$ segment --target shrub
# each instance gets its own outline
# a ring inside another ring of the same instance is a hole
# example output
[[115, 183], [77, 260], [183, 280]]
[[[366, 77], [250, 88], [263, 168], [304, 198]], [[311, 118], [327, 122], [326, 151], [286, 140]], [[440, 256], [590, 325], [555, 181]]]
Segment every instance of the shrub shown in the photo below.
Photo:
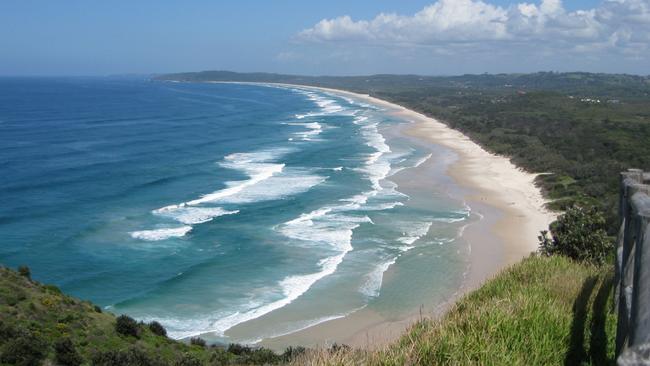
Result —
[[69, 330], [69, 328], [67, 324], [58, 322], [60, 323], [56, 323], [55, 328], [58, 332], [63, 333], [67, 333]]
[[220, 347], [215, 347], [210, 357], [210, 365], [219, 366], [221, 366], [228, 365], [233, 357], [234, 356], [230, 353], [229, 353], [224, 349]]
[[140, 349], [136, 347], [133, 347], [125, 350], [117, 350], [101, 351], [95, 354], [92, 359], [92, 365], [97, 366], [161, 366], [165, 364], [160, 359], [150, 356]]
[[23, 265], [18, 267], [18, 273], [22, 276], [26, 278], [31, 280], [31, 272], [29, 267]]
[[206, 345], [206, 341], [199, 337], [194, 337], [190, 338], [190, 344], [202, 347], [205, 347]]
[[241, 363], [248, 364], [262, 365], [275, 364], [279, 362], [281, 358], [271, 350], [266, 348], [256, 348], [251, 350], [248, 354], [241, 356]]
[[4, 342], [11, 339], [15, 337], [18, 332], [18, 330], [12, 325], [3, 321], [0, 318], [0, 344], [4, 344]]
[[156, 321], [152, 321], [149, 325], [149, 329], [150, 329], [152, 333], [159, 336], [166, 337], [166, 333], [167, 334], [165, 329], [160, 323]]
[[54, 346], [55, 354], [55, 358], [58, 364], [64, 366], [77, 366], [82, 364], [83, 360], [77, 351], [75, 347], [73, 342], [68, 338], [63, 338], [55, 342]]
[[27, 332], [22, 332], [22, 333], [7, 341], [4, 346], [0, 358], [0, 363], [3, 363], [22, 366], [33, 366], [40, 365], [42, 360], [44, 359], [48, 351], [48, 343], [41, 337], [33, 333]]
[[99, 305], [94, 305], [94, 311], [98, 313], [102, 313], [102, 311], [101, 307], [97, 306]]
[[57, 299], [51, 296], [47, 296], [41, 299], [41, 303], [46, 307], [51, 309], [52, 308], [56, 306], [58, 302]]
[[25, 292], [19, 289], [17, 289], [12, 293], [7, 294], [5, 298], [5, 302], [10, 306], [14, 306], [18, 304], [18, 303], [27, 299], [27, 296]]
[[132, 336], [137, 338], [139, 334], [138, 323], [132, 318], [126, 315], [120, 315], [116, 321], [115, 329], [117, 333], [128, 336]]
[[296, 347], [291, 347], [291, 346], [286, 349], [282, 355], [282, 360], [286, 362], [289, 362], [302, 355], [306, 353], [306, 349], [305, 348], [300, 346]]
[[235, 355], [241, 355], [250, 353], [253, 350], [249, 347], [240, 344], [230, 343], [226, 351]]
[[330, 352], [332, 353], [345, 352], [349, 352], [351, 349], [350, 345], [333, 343], [329, 349]]
[[76, 318], [75, 314], [71, 313], [67, 313], [66, 315], [60, 318], [59, 317], [59, 322], [62, 323], [69, 323], [73, 322]]
[[540, 251], [546, 255], [564, 255], [575, 260], [602, 264], [612, 252], [613, 244], [607, 235], [605, 219], [603, 215], [594, 208], [586, 208], [574, 206], [567, 209], [565, 213], [558, 218], [551, 226], [551, 236], [550, 238], [547, 231], [542, 231], [539, 238], [540, 242]]
[[[227, 356], [234, 358], [234, 362], [238, 364], [251, 364], [260, 365], [275, 364], [281, 361], [284, 356], [280, 356], [273, 352], [272, 350], [264, 348], [254, 348], [247, 346], [233, 343], [228, 346], [226, 353]], [[228, 358], [224, 357], [221, 364], [226, 364]], [[216, 357], [213, 354], [213, 359]]]
[[49, 285], [44, 285], [45, 290], [48, 292], [55, 294], [62, 294], [62, 291], [55, 285], [47, 284]]
[[187, 353], [184, 353], [174, 364], [174, 366], [201, 366], [202, 364], [200, 360], [195, 356], [191, 354]]

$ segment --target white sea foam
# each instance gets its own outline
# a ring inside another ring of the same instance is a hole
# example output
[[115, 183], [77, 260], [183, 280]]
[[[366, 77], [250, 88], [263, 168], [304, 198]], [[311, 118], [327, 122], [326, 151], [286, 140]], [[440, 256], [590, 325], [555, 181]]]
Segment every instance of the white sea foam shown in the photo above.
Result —
[[464, 221], [468, 218], [465, 217], [460, 217], [462, 218], [437, 218], [433, 220], [439, 222], [452, 223]]
[[322, 278], [334, 273], [346, 253], [342, 253], [337, 255], [323, 259], [319, 263], [321, 271], [309, 274], [288, 276], [281, 280], [278, 285], [282, 298], [265, 304], [261, 301], [255, 300], [251, 301], [238, 311], [232, 312], [227, 314], [221, 313], [187, 322], [177, 319], [156, 319], [169, 326], [169, 333], [172, 338], [181, 339], [207, 333], [214, 333], [223, 336], [226, 331], [239, 324], [257, 318], [288, 305], [309, 289], [313, 284]]
[[[348, 252], [353, 249], [351, 241], [354, 230], [364, 223], [372, 223], [369, 217], [352, 213], [355, 211], [368, 209], [368, 199], [383, 191], [387, 193], [395, 192], [396, 185], [386, 184], [384, 188], [380, 183], [390, 171], [390, 161], [384, 156], [391, 151], [384, 138], [379, 132], [377, 122], [371, 122], [366, 116], [355, 118], [355, 123], [361, 126], [361, 133], [369, 147], [377, 151], [368, 155], [363, 169], [372, 183], [373, 189], [333, 204], [302, 214], [298, 217], [275, 227], [275, 230], [292, 240], [290, 244], [301, 246], [317, 247], [331, 254], [318, 262], [319, 271], [312, 273], [287, 276], [277, 284], [277, 289], [270, 292], [282, 297], [274, 301], [266, 302], [258, 299], [243, 306], [237, 311], [226, 314], [218, 314], [218, 319], [206, 323], [193, 325], [191, 330], [170, 329], [170, 334], [175, 337], [187, 337], [209, 332], [214, 332], [221, 335], [233, 326], [259, 317], [287, 305], [309, 290], [316, 282], [334, 273]], [[290, 177], [288, 169], [271, 159], [245, 155], [228, 156], [222, 166], [240, 170], [251, 176], [248, 181], [230, 183], [229, 187], [185, 204], [189, 205], [210, 202], [235, 202], [248, 201], [252, 197], [259, 199], [269, 187], [283, 187], [295, 190], [298, 187], [310, 187], [323, 181], [326, 178], [304, 174], [296, 174], [297, 180], [291, 183], [279, 184], [272, 183]], [[296, 118], [344, 112], [344, 108], [333, 99], [310, 92], [304, 93], [319, 106], [321, 110]], [[300, 124], [310, 130], [296, 137], [304, 139], [311, 138], [321, 133], [323, 126], [316, 122]], [[381, 275], [390, 264], [386, 262], [368, 284], [369, 289], [381, 286]], [[379, 203], [375, 209], [384, 209], [393, 208], [403, 203], [391, 201]], [[278, 192], [272, 192], [271, 196], [277, 196]], [[266, 183], [262, 186], [258, 184], [262, 181]], [[367, 290], [373, 294], [376, 290]], [[300, 185], [300, 181], [308, 183]]]
[[463, 210], [452, 211], [451, 214], [455, 214], [457, 216], [453, 217], [444, 217], [436, 218], [433, 220], [439, 222], [450, 223], [461, 222], [466, 220], [470, 217], [471, 211], [472, 210], [468, 207], [465, 208], [467, 209]]
[[284, 198], [307, 191], [313, 187], [318, 185], [326, 181], [329, 177], [309, 174], [302, 170], [298, 169], [289, 169], [281, 175], [275, 176], [271, 178], [263, 185], [259, 185], [253, 186], [237, 194], [221, 200], [216, 201], [233, 204], [239, 204], [266, 201]]
[[[285, 169], [285, 164], [269, 162], [277, 157], [278, 153], [260, 152], [258, 153], [244, 153], [232, 154], [224, 158], [220, 165], [227, 168], [240, 171], [249, 176], [248, 180], [227, 182], [227, 188], [222, 189], [203, 196], [197, 199], [176, 205], [169, 206], [162, 209], [180, 208], [208, 203], [245, 203], [276, 199], [290, 195], [303, 192], [325, 181], [327, 177], [312, 175], [306, 170], [297, 168]], [[266, 183], [260, 186], [262, 182]]]
[[305, 242], [309, 246], [319, 245], [326, 249], [328, 248], [337, 252], [346, 253], [352, 249], [351, 242], [353, 230], [358, 227], [360, 223], [371, 223], [370, 219], [366, 216], [361, 217], [350, 215], [345, 215], [344, 212], [352, 208], [344, 204], [324, 207], [308, 213], [302, 214], [297, 218], [276, 227], [277, 231], [290, 238]]
[[302, 126], [308, 129], [307, 131], [294, 133], [294, 135], [301, 139], [303, 141], [314, 141], [318, 135], [322, 133], [323, 129], [323, 125], [317, 122], [310, 122], [306, 123], [286, 123], [289, 125]]
[[[361, 286], [359, 290], [363, 294], [370, 297], [375, 297], [379, 295], [383, 279], [383, 275], [387, 271], [389, 267], [395, 263], [401, 254], [376, 266], [366, 277], [365, 281]], [[417, 223], [402, 223], [398, 226], [406, 230], [397, 240], [399, 243], [403, 244], [396, 248], [402, 252], [405, 252], [415, 247], [412, 245], [418, 240], [427, 234], [432, 225], [432, 222], [421, 222]]]
[[343, 318], [366, 307], [365, 305], [347, 312], [329, 316], [325, 316], [317, 318], [294, 322], [284, 325], [283, 330], [274, 332], [257, 339], [240, 341], [240, 343], [254, 345], [265, 339], [270, 339], [287, 335], [307, 329], [325, 322]]
[[381, 203], [374, 205], [366, 207], [365, 210], [374, 211], [380, 211], [389, 210], [395, 208], [395, 207], [404, 206], [404, 203], [400, 202], [396, 201], [398, 202], [391, 202]]
[[[220, 207], [202, 207], [208, 203], [237, 204], [277, 199], [304, 192], [325, 181], [327, 177], [310, 174], [307, 170], [297, 168], [285, 169], [285, 164], [275, 162], [289, 151], [287, 148], [246, 153], [237, 153], [226, 156], [218, 165], [241, 172], [250, 177], [246, 180], [226, 182], [226, 187], [193, 200], [173, 205], [166, 206], [152, 211], [155, 215], [168, 217], [187, 225], [194, 225], [208, 222], [219, 216], [236, 214], [240, 210], [227, 210]], [[182, 236], [180, 230], [170, 234], [156, 230], [144, 230], [131, 235], [135, 238], [146, 240], [161, 240], [175, 236]]]
[[153, 211], [154, 214], [165, 217], [169, 217], [186, 225], [193, 225], [208, 222], [219, 216], [237, 214], [240, 210], [233, 210], [229, 211], [219, 207], [194, 207], [173, 205], [161, 208]]
[[361, 134], [366, 140], [366, 144], [376, 151], [367, 155], [365, 166], [357, 169], [367, 174], [368, 178], [371, 182], [376, 195], [382, 189], [380, 182], [388, 176], [391, 170], [391, 164], [385, 155], [391, 152], [390, 148], [387, 144], [385, 139], [379, 131], [377, 122], [370, 121], [369, 116], [359, 116], [354, 119], [354, 123], [361, 126]]
[[315, 103], [319, 108], [319, 110], [311, 112], [304, 114], [297, 114], [295, 117], [298, 119], [303, 119], [307, 117], [311, 117], [327, 115], [340, 114], [346, 111], [344, 107], [337, 103], [336, 100], [331, 98], [324, 94], [319, 94], [315, 92], [299, 89], [291, 89], [308, 97], [308, 99]]
[[218, 320], [212, 324], [210, 331], [222, 335], [224, 332], [238, 324], [257, 318], [287, 305], [292, 302], [309, 289], [315, 282], [324, 277], [333, 273], [338, 265], [342, 260], [344, 253], [336, 256], [327, 258], [321, 262], [321, 271], [315, 273], [304, 275], [289, 276], [278, 283], [282, 290], [283, 298], [279, 300], [241, 312], [235, 313], [227, 317]]
[[[323, 207], [301, 215], [294, 219], [277, 226], [275, 229], [287, 237], [294, 240], [294, 244], [301, 246], [318, 247], [335, 254], [318, 261], [320, 271], [312, 274], [289, 276], [280, 282], [285, 298], [262, 307], [263, 311], [271, 311], [286, 305], [307, 291], [316, 282], [334, 273], [346, 254], [353, 249], [351, 242], [354, 229], [363, 223], [372, 223], [368, 216], [357, 216], [348, 214], [349, 210], [353, 209], [348, 202], [342, 204]], [[245, 317], [247, 321], [250, 316], [262, 316], [261, 312], [257, 310]]]
[[414, 166], [416, 168], [418, 167], [427, 161], [432, 157], [432, 154], [429, 154], [425, 157], [424, 157], [416, 162]]
[[401, 227], [406, 229], [407, 231], [403, 232], [401, 237], [396, 240], [404, 245], [399, 247], [398, 249], [404, 252], [409, 250], [413, 248], [413, 244], [422, 237], [426, 235], [431, 227], [433, 222], [424, 222], [422, 223], [414, 223], [410, 225], [404, 224]]
[[142, 240], [151, 241], [156, 241], [163, 240], [174, 237], [181, 237], [188, 233], [188, 232], [192, 230], [192, 226], [182, 226], [184, 227], [172, 228], [164, 228], [151, 230], [135, 231], [130, 233], [131, 237]]
[[[211, 332], [222, 335], [234, 326], [259, 317], [292, 303], [320, 280], [335, 273], [347, 254], [353, 249], [352, 238], [355, 229], [365, 223], [372, 223], [371, 218], [354, 211], [385, 210], [404, 205], [392, 197], [408, 197], [397, 192], [397, 186], [386, 179], [391, 170], [391, 150], [379, 130], [379, 125], [366, 116], [357, 116], [355, 120], [367, 145], [375, 151], [365, 156], [364, 166], [360, 168], [372, 184], [372, 189], [351, 197], [303, 214], [275, 227], [276, 231], [286, 236], [292, 245], [322, 248], [325, 257], [319, 260], [313, 273], [301, 273], [287, 276], [273, 285], [259, 289], [255, 296], [248, 301], [226, 311], [212, 313], [193, 319], [157, 319], [168, 327], [170, 336], [174, 338], [183, 338]], [[237, 212], [217, 207], [202, 207], [209, 203], [228, 204], [250, 202], [281, 197], [305, 190], [323, 182], [327, 177], [315, 176], [310, 170], [291, 168], [278, 161], [284, 153], [275, 151], [264, 152], [235, 154], [228, 156], [219, 164], [223, 167], [237, 170], [245, 174], [249, 179], [227, 183], [225, 188], [191, 201], [159, 209], [156, 214], [167, 215], [181, 222], [201, 223], [219, 216], [207, 217], [215, 214], [233, 214]], [[361, 291], [368, 296], [377, 296], [381, 288], [384, 273], [397, 259], [391, 259], [376, 266], [368, 276]], [[347, 113], [346, 109], [336, 103], [334, 99], [313, 93], [309, 97], [319, 106], [320, 110], [297, 118]], [[316, 138], [326, 126], [321, 122], [307, 122], [295, 124], [305, 127], [306, 131], [295, 134], [292, 139], [306, 141]], [[336, 315], [305, 321], [304, 325], [294, 327], [287, 334], [345, 315]], [[409, 232], [403, 235], [404, 244], [413, 245], [417, 239], [417, 233]], [[331, 170], [340, 171], [342, 166]], [[381, 199], [371, 199], [381, 195]]]
[[[396, 167], [393, 167], [388, 176], [390, 177], [406, 169], [416, 168], [423, 164], [427, 161], [432, 157], [432, 153], [428, 155], [419, 159], [412, 165], [411, 166], [407, 165], [400, 166]], [[399, 160], [397, 163], [402, 163], [408, 160], [409, 159], [404, 158]], [[401, 156], [408, 155], [406, 154], [402, 154], [404, 155], [399, 155]]]
[[394, 258], [375, 267], [373, 271], [367, 275], [365, 281], [359, 290], [363, 294], [369, 297], [375, 297], [379, 295], [381, 287], [383, 280], [383, 276], [390, 266], [396, 262], [397, 257]]
[[279, 155], [285, 151], [277, 150], [275, 151], [263, 151], [251, 153], [237, 153], [226, 156], [223, 162], [218, 163], [223, 167], [240, 171], [249, 176], [249, 180], [230, 182], [225, 183], [229, 187], [205, 195], [200, 198], [184, 203], [187, 205], [196, 205], [208, 202], [214, 202], [239, 193], [246, 189], [272, 177], [275, 174], [282, 172], [286, 164], [270, 162], [278, 158]]
[[297, 168], [285, 169], [285, 164], [272, 162], [283, 152], [270, 152], [266, 152], [232, 154], [224, 158], [220, 165], [227, 168], [240, 171], [249, 176], [249, 180], [226, 182], [227, 188], [222, 189], [203, 196], [200, 198], [178, 205], [182, 206], [191, 206], [206, 203], [223, 203], [238, 204], [277, 199], [304, 192], [325, 181], [327, 177], [310, 174], [308, 170]]

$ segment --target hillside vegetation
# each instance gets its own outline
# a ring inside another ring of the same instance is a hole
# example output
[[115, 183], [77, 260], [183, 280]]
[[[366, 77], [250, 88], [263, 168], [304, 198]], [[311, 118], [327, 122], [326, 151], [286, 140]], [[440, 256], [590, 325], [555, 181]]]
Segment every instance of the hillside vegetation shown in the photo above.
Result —
[[283, 355], [278, 355], [269, 350], [232, 345], [226, 348], [216, 347], [207, 347], [201, 339], [193, 339], [191, 345], [166, 338], [164, 329], [158, 323], [148, 324], [138, 323], [125, 316], [117, 317], [113, 314], [104, 312], [98, 307], [89, 302], [79, 300], [61, 293], [56, 286], [44, 285], [30, 279], [27, 271], [22, 275], [8, 268], [0, 267], [0, 365], [39, 365], [43, 364], [121, 366], [131, 365], [146, 366], [170, 365], [187, 366], [212, 365], [263, 365], [289, 360], [296, 349], [290, 349]]

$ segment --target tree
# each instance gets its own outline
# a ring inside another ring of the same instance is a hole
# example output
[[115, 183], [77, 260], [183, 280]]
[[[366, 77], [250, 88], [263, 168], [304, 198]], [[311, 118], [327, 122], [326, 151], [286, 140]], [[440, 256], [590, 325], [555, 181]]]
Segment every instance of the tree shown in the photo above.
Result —
[[156, 321], [152, 321], [149, 325], [149, 330], [150, 328], [151, 332], [159, 336], [166, 337], [166, 333], [167, 334], [165, 329], [160, 323]]
[[63, 338], [56, 341], [54, 345], [55, 353], [57, 364], [64, 366], [77, 366], [82, 364], [83, 360], [77, 351], [73, 343], [70, 338]]
[[605, 218], [597, 209], [574, 206], [569, 208], [550, 227], [550, 237], [548, 231], [542, 231], [539, 237], [541, 252], [546, 255], [564, 255], [576, 260], [602, 264], [612, 252], [613, 244], [607, 235]]
[[115, 329], [117, 333], [128, 336], [138, 337], [139, 331], [138, 323], [132, 318], [126, 315], [120, 315], [116, 320]]
[[40, 364], [47, 354], [49, 346], [46, 340], [37, 334], [26, 331], [23, 331], [5, 343], [0, 356], [0, 363], [5, 364], [9, 364], [23, 366], [35, 366]]
[[190, 344], [202, 347], [206, 347], [206, 341], [199, 337], [193, 337], [191, 338], [190, 339]]

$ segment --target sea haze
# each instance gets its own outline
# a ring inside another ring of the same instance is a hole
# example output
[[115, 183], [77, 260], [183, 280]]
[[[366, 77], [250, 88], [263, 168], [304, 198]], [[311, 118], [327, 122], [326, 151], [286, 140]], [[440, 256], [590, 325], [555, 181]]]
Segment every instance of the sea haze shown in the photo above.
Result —
[[[0, 239], [0, 263], [11, 266], [29, 264], [37, 280], [59, 285], [66, 292], [144, 321], [159, 320], [176, 339], [199, 335], [214, 341], [249, 342], [290, 333], [370, 307], [389, 319], [417, 308], [430, 292], [451, 293], [462, 277], [464, 262], [458, 258], [457, 235], [470, 215], [466, 206], [443, 195], [401, 191], [390, 176], [440, 157], [435, 151], [412, 145], [407, 139], [385, 137], [400, 123], [379, 108], [363, 102], [305, 88], [234, 84], [191, 84], [103, 78], [48, 79], [0, 78]], [[252, 320], [256, 325], [253, 330], [228, 333]], [[391, 282], [384, 279], [392, 271]]]

